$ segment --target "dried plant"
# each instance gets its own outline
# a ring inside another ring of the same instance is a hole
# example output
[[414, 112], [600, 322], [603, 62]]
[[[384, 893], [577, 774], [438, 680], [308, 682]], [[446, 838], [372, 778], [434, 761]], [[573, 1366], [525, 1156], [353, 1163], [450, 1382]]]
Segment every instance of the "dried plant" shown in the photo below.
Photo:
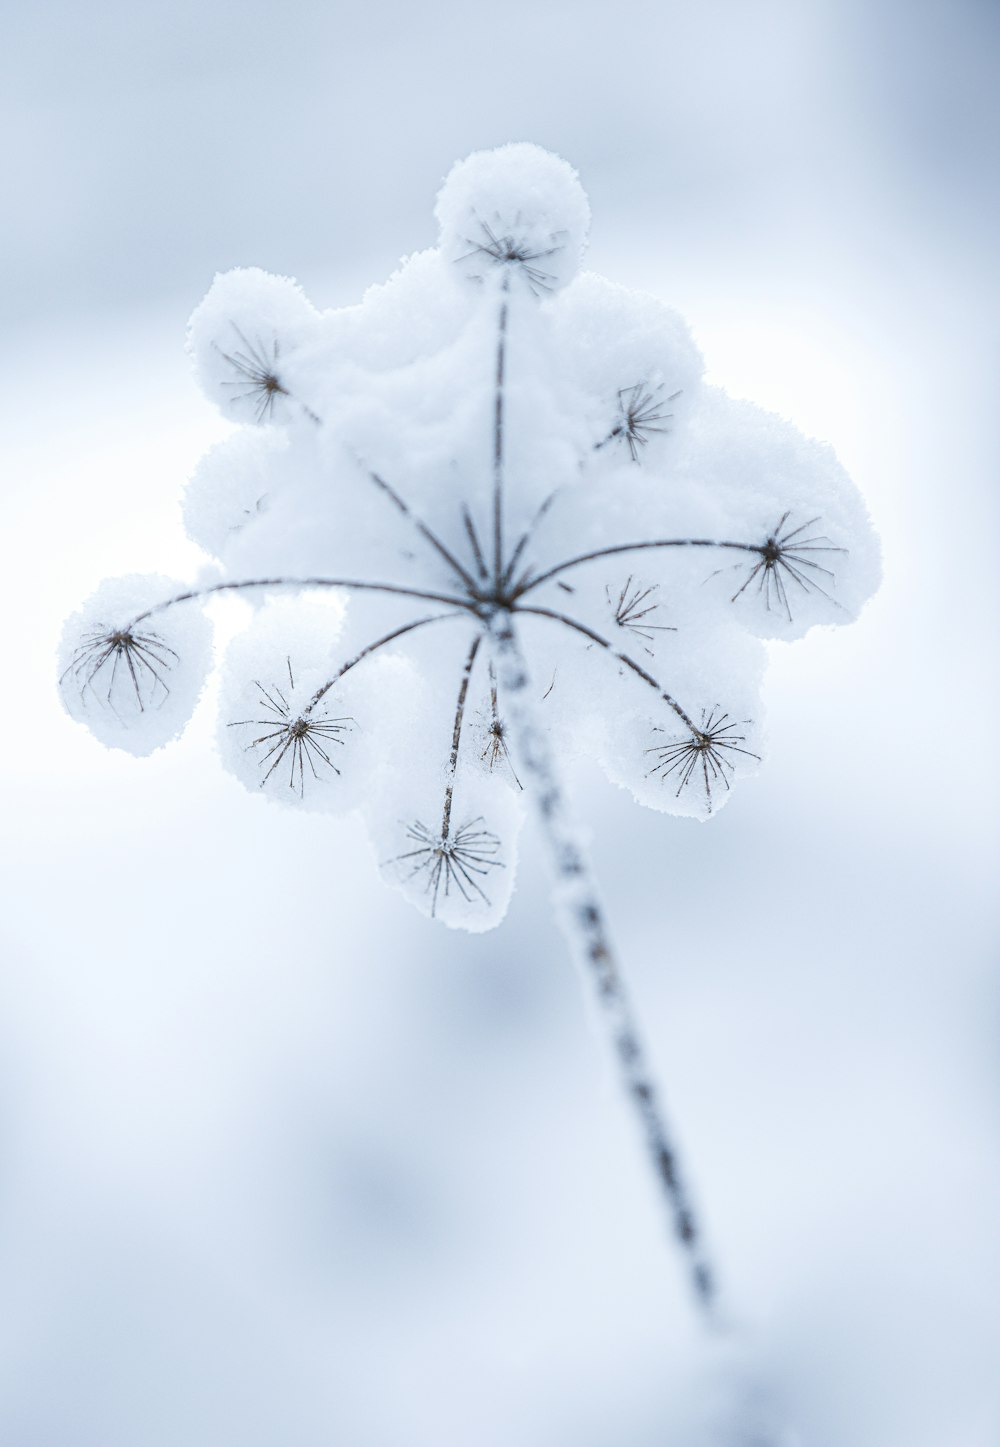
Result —
[[750, 720], [732, 721], [716, 707], [703, 714], [701, 726], [694, 734], [687, 733], [677, 741], [647, 749], [658, 760], [648, 773], [666, 779], [674, 775], [677, 796], [695, 780], [696, 785], [703, 783], [706, 812], [711, 813], [714, 793], [720, 785], [729, 790], [729, 778], [735, 771], [735, 764], [730, 755], [741, 754], [759, 761], [759, 756], [741, 746], [746, 742], [746, 735], [735, 731], [750, 724]]
[[[262, 788], [283, 763], [288, 764], [288, 786], [304, 797], [306, 765], [313, 779], [318, 781], [324, 768], [339, 776], [341, 771], [327, 752], [332, 744], [345, 745], [343, 735], [352, 727], [353, 720], [346, 717], [331, 718], [322, 707], [315, 711], [316, 699], [300, 711], [294, 709], [277, 683], [267, 687], [258, 680], [253, 681], [264, 717], [230, 722], [229, 728], [249, 728], [253, 734], [259, 729], [265, 730], [245, 744], [245, 750], [257, 750]], [[289, 657], [287, 667], [290, 690], [294, 690], [295, 684], [291, 661]]]
[[479, 238], [466, 238], [471, 249], [458, 260], [476, 262], [481, 257], [485, 259], [484, 272], [490, 269], [515, 267], [536, 295], [541, 291], [551, 291], [555, 279], [554, 274], [534, 264], [554, 256], [561, 248], [558, 244], [534, 248], [518, 236], [523, 223], [519, 211], [513, 219], [513, 231], [498, 236], [487, 221], [478, 221]]
[[[233, 421], [248, 425], [202, 463], [184, 502], [189, 533], [216, 555], [224, 573], [198, 587], [132, 577], [106, 584], [66, 627], [62, 683], [67, 708], [107, 742], [146, 753], [180, 732], [209, 665], [202, 604], [229, 593], [257, 604], [244, 634], [231, 645], [223, 679], [221, 746], [227, 765], [250, 787], [304, 807], [361, 809], [386, 874], [423, 912], [450, 925], [479, 930], [499, 922], [509, 898], [522, 801], [531, 801], [552, 864], [559, 912], [573, 953], [593, 982], [700, 1304], [714, 1311], [715, 1284], [587, 860], [554, 759], [567, 739], [587, 748], [646, 805], [705, 818], [758, 763], [761, 745], [754, 720], [763, 637], [789, 638], [852, 617], [877, 582], [878, 556], [862, 503], [831, 453], [782, 422], [702, 384], [700, 359], [682, 322], [662, 304], [578, 270], [590, 213], [572, 168], [532, 145], [514, 145], [471, 157], [454, 168], [439, 197], [440, 246], [415, 256], [358, 306], [320, 315], [290, 280], [247, 269], [220, 276], [191, 320], [190, 345], [203, 386]], [[643, 581], [625, 568], [642, 554]]]
[[278, 378], [279, 343], [277, 337], [273, 338], [269, 347], [261, 341], [251, 342], [234, 322], [233, 328], [239, 343], [238, 348], [228, 352], [218, 347], [219, 355], [235, 374], [234, 379], [221, 385], [241, 389], [235, 395], [236, 401], [249, 401], [254, 408], [254, 420], [259, 423], [272, 420], [276, 401], [279, 397], [287, 396], [287, 391]]
[[664, 398], [664, 387], [662, 383], [652, 387], [644, 381], [620, 389], [618, 395], [619, 417], [608, 436], [595, 445], [600, 448], [618, 440], [626, 447], [632, 462], [639, 462], [641, 449], [646, 447], [652, 435], [665, 433], [668, 429], [660, 424], [668, 422], [673, 416], [672, 412], [661, 410], [663, 404], [676, 401], [682, 394], [678, 391]]
[[486, 742], [481, 755], [491, 772], [502, 764], [508, 768], [515, 783], [519, 790], [523, 788], [515, 770], [507, 740], [507, 727], [499, 712], [498, 692], [495, 669], [491, 663], [490, 670], [490, 688], [489, 717], [486, 729]]
[[[619, 628], [648, 644], [655, 642], [655, 635], [660, 632], [677, 632], [676, 626], [652, 621], [655, 615], [662, 612], [662, 605], [657, 599], [659, 584], [645, 586], [636, 583], [631, 573], [619, 590], [614, 590], [608, 585], [605, 590], [607, 601], [612, 610], [614, 621]], [[654, 650], [650, 647], [645, 647], [645, 651], [652, 656]]]
[[437, 834], [418, 821], [405, 827], [406, 838], [417, 845], [388, 862], [403, 866], [407, 878], [421, 877], [430, 900], [430, 913], [434, 918], [440, 894], [446, 899], [455, 891], [468, 904], [477, 896], [488, 905], [490, 900], [479, 882], [491, 869], [504, 867], [497, 856], [501, 840], [483, 827], [484, 822], [481, 816], [464, 823], [452, 832], [447, 818]]
[[154, 706], [171, 693], [165, 678], [179, 658], [155, 632], [99, 626], [84, 633], [60, 679], [61, 686], [72, 680], [72, 684], [79, 687], [81, 700], [86, 702], [86, 691], [90, 690], [100, 702], [117, 712], [115, 698], [122, 686], [132, 695], [130, 700], [141, 713]]

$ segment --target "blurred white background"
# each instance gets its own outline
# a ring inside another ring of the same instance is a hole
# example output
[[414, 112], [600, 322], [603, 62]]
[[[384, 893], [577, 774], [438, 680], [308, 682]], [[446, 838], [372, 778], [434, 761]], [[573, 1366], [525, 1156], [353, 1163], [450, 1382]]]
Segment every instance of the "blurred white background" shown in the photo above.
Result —
[[182, 741], [144, 762], [104, 751], [59, 711], [53, 653], [63, 618], [106, 574], [199, 566], [180, 526], [179, 490], [202, 450], [226, 429], [193, 387], [183, 348], [184, 322], [216, 270], [247, 263], [298, 276], [318, 306], [348, 302], [433, 238], [432, 196], [454, 158], [509, 139], [535, 139], [576, 164], [593, 205], [592, 268], [660, 295], [688, 316], [715, 380], [832, 442], [868, 497], [885, 545], [885, 585], [857, 625], [773, 650], [767, 766], [708, 827], [646, 814], [588, 771], [573, 777], [613, 920], [729, 1297], [751, 1327], [743, 1370], [807, 1447], [992, 1447], [1000, 1438], [997, 908], [996, 615], [1000, 11], [991, 0], [726, 0], [490, 6], [101, 0], [3, 7], [3, 643], [0, 1057], [0, 1442], [23, 1447], [744, 1447], [751, 1440], [716, 1427], [732, 1389], [725, 1354], [702, 1343], [642, 1156], [550, 913], [529, 827], [515, 905], [500, 932], [472, 939], [434, 928], [383, 887], [354, 824], [287, 814], [244, 792], [215, 762], [211, 697]]

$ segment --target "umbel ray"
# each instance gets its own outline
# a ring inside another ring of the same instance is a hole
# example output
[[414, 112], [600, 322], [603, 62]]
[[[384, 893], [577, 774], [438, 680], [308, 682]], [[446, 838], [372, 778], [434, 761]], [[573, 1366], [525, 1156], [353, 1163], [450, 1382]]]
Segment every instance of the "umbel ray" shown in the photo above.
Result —
[[878, 552], [863, 504], [831, 452], [780, 420], [702, 384], [700, 357], [683, 322], [660, 302], [579, 270], [590, 214], [575, 172], [562, 160], [526, 143], [475, 154], [453, 168], [438, 198], [439, 246], [414, 255], [357, 306], [319, 313], [292, 281], [250, 269], [220, 275], [192, 318], [189, 343], [203, 388], [240, 429], [205, 457], [184, 498], [188, 533], [214, 557], [213, 571], [193, 586], [138, 575], [105, 582], [66, 627], [59, 681], [68, 711], [108, 744], [147, 754], [180, 733], [210, 667], [206, 602], [229, 593], [249, 600], [253, 616], [224, 661], [219, 739], [224, 762], [247, 786], [295, 807], [362, 813], [384, 876], [430, 918], [475, 931], [500, 922], [513, 884], [517, 829], [530, 808], [551, 862], [556, 906], [572, 953], [594, 987], [700, 1307], [714, 1317], [718, 1291], [558, 765], [562, 753], [587, 751], [644, 805], [706, 819], [759, 763], [758, 699], [764, 638], [798, 638], [813, 624], [850, 621], [878, 581]]

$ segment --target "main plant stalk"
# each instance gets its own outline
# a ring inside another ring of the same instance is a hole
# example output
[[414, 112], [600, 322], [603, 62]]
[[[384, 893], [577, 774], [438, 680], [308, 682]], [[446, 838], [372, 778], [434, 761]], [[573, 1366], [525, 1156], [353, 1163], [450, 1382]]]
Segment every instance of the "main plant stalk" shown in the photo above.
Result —
[[615, 955], [593, 873], [572, 821], [546, 734], [537, 719], [530, 677], [510, 613], [499, 610], [489, 622], [505, 709], [521, 765], [523, 786], [533, 799], [553, 872], [559, 917], [573, 957], [595, 989], [600, 1010], [610, 1034], [625, 1091], [636, 1113], [676, 1237], [684, 1254], [695, 1296], [706, 1315], [715, 1320], [718, 1288], [704, 1249], [701, 1231], [693, 1209], [635, 1017]]

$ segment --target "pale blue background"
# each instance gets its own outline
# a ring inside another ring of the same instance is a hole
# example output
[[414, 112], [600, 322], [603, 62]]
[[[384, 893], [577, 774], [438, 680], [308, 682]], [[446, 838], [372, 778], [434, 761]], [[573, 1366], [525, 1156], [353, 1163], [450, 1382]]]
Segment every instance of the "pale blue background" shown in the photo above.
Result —
[[886, 584], [859, 624], [775, 652], [768, 688], [768, 766], [708, 828], [645, 814], [589, 772], [572, 782], [731, 1301], [754, 1328], [747, 1379], [767, 1384], [807, 1447], [992, 1447], [1000, 1437], [995, 1371], [1000, 1335], [996, 904], [997, 200], [999, 11], [989, 0], [579, 5], [67, 3], [3, 7], [3, 85], [3, 643], [0, 1050], [0, 1440], [14, 1447], [682, 1447], [738, 1441], [705, 1428], [729, 1368], [699, 1341], [635, 1140], [549, 911], [530, 830], [515, 904], [501, 932], [475, 940], [434, 929], [383, 888], [353, 825], [287, 815], [246, 794], [216, 766], [211, 700], [181, 743], [142, 763], [104, 752], [58, 711], [52, 654], [62, 619], [104, 574], [197, 566], [176, 509], [181, 482], [221, 426], [188, 377], [183, 323], [217, 269], [249, 262], [298, 276], [320, 305], [349, 300], [434, 236], [430, 204], [452, 160], [480, 146], [529, 137], [577, 165], [595, 211], [591, 265], [675, 303], [690, 319], [715, 379], [832, 441], [867, 495], [885, 542]]

